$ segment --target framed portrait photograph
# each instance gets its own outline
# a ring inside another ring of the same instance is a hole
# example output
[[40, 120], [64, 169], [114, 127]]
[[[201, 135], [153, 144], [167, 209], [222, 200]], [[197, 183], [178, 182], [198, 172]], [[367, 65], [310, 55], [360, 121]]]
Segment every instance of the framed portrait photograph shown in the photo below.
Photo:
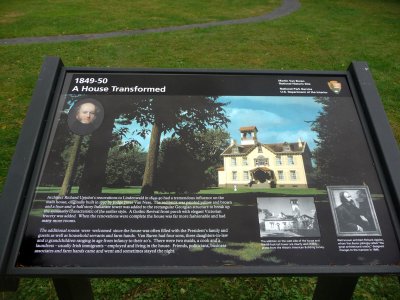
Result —
[[327, 186], [327, 189], [333, 216], [337, 235], [340, 236], [380, 236], [381, 233], [375, 210], [373, 204], [371, 195], [368, 186]]
[[68, 127], [73, 133], [81, 136], [91, 134], [100, 127], [104, 118], [104, 109], [101, 103], [95, 99], [85, 97], [82, 99], [78, 99], [78, 100], [69, 111], [68, 116]]

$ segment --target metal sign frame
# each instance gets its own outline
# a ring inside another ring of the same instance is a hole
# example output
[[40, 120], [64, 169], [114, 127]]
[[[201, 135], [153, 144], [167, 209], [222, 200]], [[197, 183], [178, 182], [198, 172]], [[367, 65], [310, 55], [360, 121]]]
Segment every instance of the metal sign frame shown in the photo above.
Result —
[[373, 157], [386, 199], [398, 246], [400, 239], [400, 157], [397, 145], [388, 122], [377, 90], [367, 64], [363, 62], [353, 62], [346, 72], [300, 71], [250, 71], [147, 69], [110, 69], [65, 67], [58, 57], [48, 57], [44, 62], [20, 136], [5, 185], [0, 203], [0, 274], [15, 276], [59, 276], [63, 275], [104, 276], [174, 275], [256, 275], [297, 274], [301, 275], [316, 274], [344, 274], [348, 275], [367, 274], [400, 273], [400, 267], [395, 265], [340, 265], [334, 266], [320, 265], [247, 266], [236, 267], [220, 266], [204, 266], [148, 267], [80, 267], [36, 267], [16, 268], [14, 264], [23, 233], [24, 225], [27, 221], [34, 182], [38, 175], [38, 171], [50, 131], [50, 125], [55, 115], [56, 106], [66, 74], [79, 72], [108, 73], [122, 74], [126, 73], [145, 74], [197, 74], [230, 75], [238, 74], [255, 76], [269, 74], [289, 76], [302, 75], [325, 76], [344, 76], [347, 80]]

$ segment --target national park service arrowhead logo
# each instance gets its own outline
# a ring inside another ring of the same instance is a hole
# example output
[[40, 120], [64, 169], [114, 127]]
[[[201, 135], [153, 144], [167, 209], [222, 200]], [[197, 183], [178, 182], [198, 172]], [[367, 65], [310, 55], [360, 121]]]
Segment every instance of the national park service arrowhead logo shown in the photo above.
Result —
[[328, 85], [332, 92], [336, 93], [334, 94], [339, 94], [340, 92], [342, 87], [340, 82], [333, 80], [332, 80], [328, 82]]

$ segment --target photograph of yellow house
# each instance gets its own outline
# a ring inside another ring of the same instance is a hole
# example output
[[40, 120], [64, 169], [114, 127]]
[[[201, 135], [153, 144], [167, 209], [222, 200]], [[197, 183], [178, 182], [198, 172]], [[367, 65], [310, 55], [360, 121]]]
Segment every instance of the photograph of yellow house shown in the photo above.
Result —
[[246, 127], [240, 127], [241, 140], [239, 145], [234, 139], [222, 154], [224, 166], [218, 169], [218, 183], [219, 187], [231, 187], [235, 189], [241, 186], [246, 186], [254, 188], [269, 188], [282, 187], [305, 188], [309, 187], [309, 175], [312, 171], [311, 154], [310, 150], [306, 142], [300, 140], [290, 143], [286, 142], [270, 144], [265, 144], [258, 142], [257, 135], [258, 130], [256, 126], [248, 126]]

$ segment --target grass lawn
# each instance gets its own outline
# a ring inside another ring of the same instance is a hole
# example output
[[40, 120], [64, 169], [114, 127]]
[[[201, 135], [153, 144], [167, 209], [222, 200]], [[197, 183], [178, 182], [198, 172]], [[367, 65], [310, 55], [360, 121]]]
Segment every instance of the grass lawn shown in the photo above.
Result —
[[[300, 277], [264, 277], [205, 277], [197, 278], [193, 277], [171, 278], [104, 278], [91, 280], [95, 299], [117, 300], [122, 299], [190, 299], [206, 300], [211, 298], [216, 300], [237, 299], [274, 299], [278, 300], [285, 299], [311, 299], [316, 282], [316, 278]], [[378, 299], [390, 299], [397, 300], [399, 295], [399, 284], [396, 277], [363, 277], [359, 280], [353, 300]], [[57, 299], [50, 279], [30, 279], [22, 279], [20, 287], [17, 293], [0, 293], [0, 299], [9, 300], [29, 299], [42, 300]]]
[[[287, 17], [263, 23], [219, 27], [82, 42], [4, 46], [0, 46], [0, 165], [0, 184], [3, 184], [43, 58], [47, 55], [61, 56], [66, 66], [188, 68], [315, 70], [345, 70], [352, 60], [364, 60], [368, 62], [375, 80], [396, 139], [400, 142], [400, 54], [400, 2], [396, 0], [335, 0], [301, 0], [302, 6], [300, 10]], [[164, 278], [94, 279], [93, 283], [96, 299], [225, 299], [306, 299], [311, 297], [315, 282], [314, 278], [243, 277], [191, 278]], [[91, 20], [94, 25], [76, 21], [85, 9], [61, 10], [68, 1], [50, 1], [41, 3], [26, 1], [4, 1], [0, 4], [2, 36], [7, 37], [96, 31], [154, 27], [204, 21], [209, 17], [207, 11], [195, 16], [187, 16], [200, 9], [196, 7], [198, 1], [180, 1], [180, 7], [174, 9], [176, 17], [158, 21], [160, 15], [164, 16], [165, 8], [160, 1], [136, 1], [142, 3], [161, 4], [155, 9], [148, 9], [146, 17], [135, 7], [127, 11], [132, 22], [118, 21], [125, 12], [121, 9], [108, 9]], [[396, 277], [362, 277], [357, 287], [354, 299], [400, 299], [400, 288]], [[0, 299], [55, 299], [55, 293], [48, 279], [24, 279], [17, 293], [0, 293]], [[241, 10], [242, 1], [218, 1], [226, 5], [211, 18], [230, 18], [239, 10], [237, 17], [257, 15], [269, 8], [262, 5], [263, 1], [246, 1]], [[73, 26], [54, 24], [61, 21], [59, 17], [53, 19], [44, 13], [58, 9], [66, 12]], [[35, 28], [30, 24], [16, 28], [11, 24], [14, 17], [16, 23], [42, 13], [42, 24]], [[236, 3], [236, 8], [230, 10], [228, 3]], [[148, 23], [149, 16], [153, 16], [157, 20]], [[259, 11], [247, 12], [251, 10], [263, 6]], [[180, 8], [187, 4], [186, 13]]]
[[280, 0], [221, 0], [217, 1], [209, 0], [186, 0], [182, 1], [170, 0], [88, 0], [63, 1], [1, 1], [0, 6], [0, 38], [21, 37], [106, 32], [125, 30], [153, 28], [219, 21], [263, 15], [280, 5]]

